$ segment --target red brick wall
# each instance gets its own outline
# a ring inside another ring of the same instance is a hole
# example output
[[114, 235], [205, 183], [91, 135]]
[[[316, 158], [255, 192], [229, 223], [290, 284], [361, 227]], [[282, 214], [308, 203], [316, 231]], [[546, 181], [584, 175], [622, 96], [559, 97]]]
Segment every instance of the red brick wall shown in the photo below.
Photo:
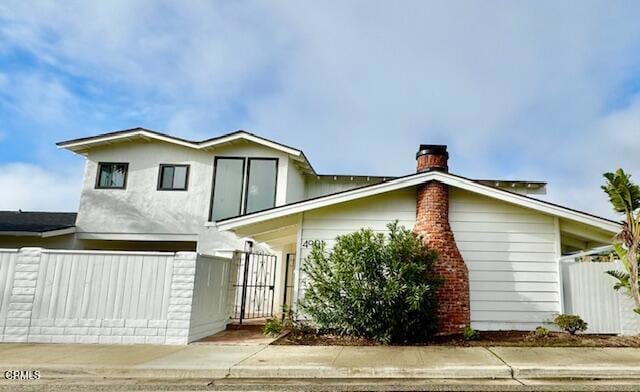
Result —
[[[448, 219], [449, 205], [448, 185], [436, 181], [432, 181], [417, 187], [417, 206], [415, 232], [422, 235], [429, 247], [438, 251], [439, 255], [436, 265], [436, 273], [445, 279], [438, 293], [439, 301], [439, 313], [440, 333], [445, 334], [459, 333], [465, 326], [470, 325], [469, 284], [467, 267], [457, 247]], [[432, 168], [424, 165], [434, 164], [446, 168], [446, 157], [442, 155], [423, 155], [418, 158], [418, 169]]]
[[417, 172], [420, 172], [431, 169], [432, 170], [436, 169], [437, 170], [447, 171], [448, 167], [447, 163], [448, 159], [446, 155], [427, 154], [417, 157]]

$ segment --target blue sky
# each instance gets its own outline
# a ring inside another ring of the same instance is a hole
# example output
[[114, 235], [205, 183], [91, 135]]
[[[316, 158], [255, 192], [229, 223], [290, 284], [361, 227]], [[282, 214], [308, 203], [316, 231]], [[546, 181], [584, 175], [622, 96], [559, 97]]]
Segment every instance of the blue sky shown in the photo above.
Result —
[[452, 171], [470, 177], [548, 180], [549, 200], [612, 217], [600, 188], [602, 172], [621, 167], [640, 177], [640, 1], [499, 1], [393, 2], [373, 1], [177, 1], [39, 2], [35, 5], [9, 0], [0, 5], [0, 209], [51, 210], [76, 210], [83, 171], [83, 158], [55, 148], [56, 141], [138, 126], [201, 140], [241, 128], [303, 149], [319, 172], [396, 175], [413, 172], [415, 152], [419, 143], [449, 144]]

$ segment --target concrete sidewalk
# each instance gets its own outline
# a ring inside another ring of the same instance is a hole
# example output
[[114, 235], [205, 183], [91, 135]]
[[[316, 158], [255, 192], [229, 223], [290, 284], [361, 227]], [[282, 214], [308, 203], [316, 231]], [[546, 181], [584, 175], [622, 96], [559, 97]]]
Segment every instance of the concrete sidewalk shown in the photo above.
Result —
[[338, 379], [476, 379], [493, 380], [594, 378], [603, 379], [637, 379], [640, 383], [640, 349], [624, 348], [587, 348], [443, 347], [439, 346], [419, 347], [382, 346], [370, 347], [308, 346], [280, 346], [200, 345], [176, 346], [125, 345], [5, 344], [0, 344], [0, 370], [39, 370], [42, 378], [105, 378], [222, 379], [309, 379], [315, 378]]

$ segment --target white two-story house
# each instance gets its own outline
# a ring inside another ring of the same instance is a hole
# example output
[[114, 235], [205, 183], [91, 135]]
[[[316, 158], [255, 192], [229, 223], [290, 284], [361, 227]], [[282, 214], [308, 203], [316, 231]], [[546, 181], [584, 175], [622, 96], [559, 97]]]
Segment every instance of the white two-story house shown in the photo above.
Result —
[[[609, 220], [529, 197], [545, 192], [546, 183], [537, 181], [475, 180], [448, 173], [446, 146], [420, 145], [417, 172], [401, 177], [337, 175], [318, 173], [301, 150], [242, 131], [235, 132], [202, 141], [192, 141], [141, 128], [136, 128], [57, 143], [59, 147], [84, 156], [86, 163], [77, 217], [0, 211], [0, 247], [41, 246], [47, 248], [154, 251], [196, 251], [202, 254], [222, 254], [244, 249], [247, 241], [278, 257], [276, 303], [294, 301], [304, 292], [302, 261], [314, 241], [322, 240], [331, 244], [336, 236], [366, 227], [382, 232], [393, 219], [417, 231], [442, 218], [436, 226], [448, 231], [450, 249], [443, 249], [443, 260], [465, 270], [467, 318], [476, 329], [532, 329], [563, 309], [558, 259], [564, 253], [609, 244], [620, 224]], [[290, 288], [288, 301], [281, 295]], [[419, 232], [427, 237], [440, 233]], [[432, 190], [434, 184], [445, 188]]]

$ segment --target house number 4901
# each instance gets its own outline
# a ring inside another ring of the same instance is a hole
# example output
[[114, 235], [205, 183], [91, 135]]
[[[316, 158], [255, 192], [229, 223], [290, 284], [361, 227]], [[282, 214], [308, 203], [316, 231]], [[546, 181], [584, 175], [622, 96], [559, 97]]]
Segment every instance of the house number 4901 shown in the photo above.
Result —
[[306, 240], [302, 243], [302, 247], [305, 248], [309, 248], [316, 244], [320, 245], [320, 244], [324, 242], [321, 240]]

